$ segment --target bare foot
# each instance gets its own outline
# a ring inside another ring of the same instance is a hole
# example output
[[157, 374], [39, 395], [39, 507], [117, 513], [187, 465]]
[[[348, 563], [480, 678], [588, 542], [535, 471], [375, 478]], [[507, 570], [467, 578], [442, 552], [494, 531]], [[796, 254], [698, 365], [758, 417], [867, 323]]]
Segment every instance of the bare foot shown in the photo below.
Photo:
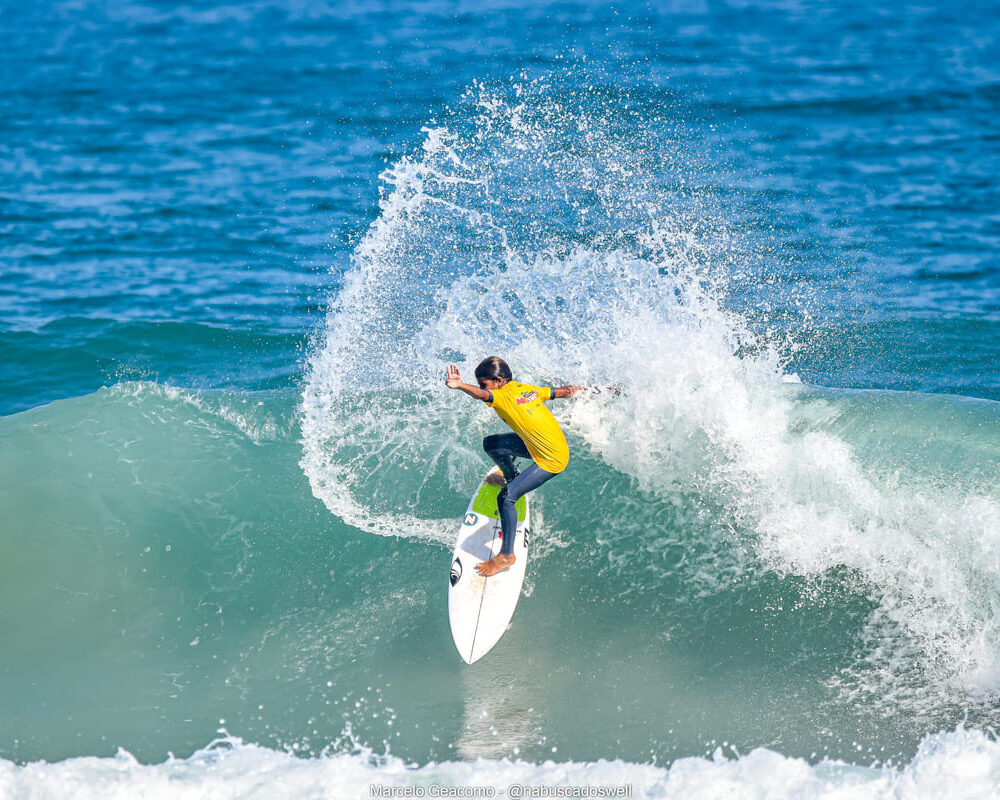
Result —
[[480, 575], [486, 577], [490, 576], [512, 565], [515, 561], [515, 555], [500, 553], [489, 560], [478, 564], [476, 568]]
[[508, 483], [501, 472], [490, 472], [483, 482], [489, 485], [503, 487]]

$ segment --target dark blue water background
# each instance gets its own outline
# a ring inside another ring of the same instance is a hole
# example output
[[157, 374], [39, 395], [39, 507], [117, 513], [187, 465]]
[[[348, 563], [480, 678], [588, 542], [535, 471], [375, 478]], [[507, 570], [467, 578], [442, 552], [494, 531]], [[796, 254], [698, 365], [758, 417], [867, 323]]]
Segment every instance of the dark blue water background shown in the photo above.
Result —
[[996, 60], [1000, 10], [991, 4], [881, 4], [856, 8], [837, 3], [721, 3], [692, 1], [644, 5], [258, 2], [244, 5], [133, 3], [8, 5], [0, 17], [0, 201], [0, 411], [10, 413], [133, 376], [189, 386], [257, 389], [293, 385], [301, 372], [304, 347], [348, 263], [352, 244], [376, 216], [378, 174], [387, 164], [419, 147], [422, 125], [464, 115], [460, 96], [477, 80], [505, 87], [530, 77], [555, 76], [568, 96], [595, 84], [685, 132], [710, 168], [691, 177], [716, 192], [735, 230], [749, 230], [768, 243], [766, 259], [779, 280], [809, 283], [815, 297], [809, 310], [818, 335], [793, 364], [805, 380], [834, 385], [920, 389], [1000, 398], [997, 364], [1000, 274], [997, 265], [1000, 74]]

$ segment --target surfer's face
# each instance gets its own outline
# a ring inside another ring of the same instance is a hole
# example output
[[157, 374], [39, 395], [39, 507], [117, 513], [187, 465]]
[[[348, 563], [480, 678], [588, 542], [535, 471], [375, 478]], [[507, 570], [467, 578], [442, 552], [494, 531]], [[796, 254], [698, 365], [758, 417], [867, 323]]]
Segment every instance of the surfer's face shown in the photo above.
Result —
[[501, 388], [506, 381], [502, 378], [493, 379], [481, 378], [477, 378], [477, 383], [481, 389], [491, 391]]

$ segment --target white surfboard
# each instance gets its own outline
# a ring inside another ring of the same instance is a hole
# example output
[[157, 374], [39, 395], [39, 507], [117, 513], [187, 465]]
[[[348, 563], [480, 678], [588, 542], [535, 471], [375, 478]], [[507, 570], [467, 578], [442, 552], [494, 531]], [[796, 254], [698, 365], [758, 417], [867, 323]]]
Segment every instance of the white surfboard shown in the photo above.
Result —
[[[467, 663], [472, 664], [492, 649], [506, 631], [517, 605], [524, 577], [528, 553], [529, 513], [527, 495], [516, 502], [518, 520], [514, 548], [515, 564], [486, 579], [478, 574], [475, 566], [499, 553], [502, 545], [501, 528], [496, 498], [502, 487], [488, 484], [483, 480], [473, 496], [463, 521], [453, 555], [449, 581], [449, 618], [454, 641], [459, 653]], [[487, 474], [500, 473], [497, 468]]]

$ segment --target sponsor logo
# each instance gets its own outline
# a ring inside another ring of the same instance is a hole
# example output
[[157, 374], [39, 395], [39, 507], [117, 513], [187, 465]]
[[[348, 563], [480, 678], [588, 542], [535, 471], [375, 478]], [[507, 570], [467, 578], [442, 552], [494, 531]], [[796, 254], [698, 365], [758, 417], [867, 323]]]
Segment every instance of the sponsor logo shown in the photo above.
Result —
[[456, 558], [452, 562], [449, 581], [451, 586], [455, 586], [462, 576], [462, 565], [460, 559]]
[[538, 393], [532, 389], [521, 393], [521, 396], [516, 399], [516, 405], [523, 405], [532, 402], [538, 398]]
[[473, 526], [477, 524], [478, 518], [476, 514], [470, 512], [465, 516], [464, 521], [465, 526]]
[[525, 528], [523, 531], [523, 544], [526, 549], [529, 543], [529, 529]]

